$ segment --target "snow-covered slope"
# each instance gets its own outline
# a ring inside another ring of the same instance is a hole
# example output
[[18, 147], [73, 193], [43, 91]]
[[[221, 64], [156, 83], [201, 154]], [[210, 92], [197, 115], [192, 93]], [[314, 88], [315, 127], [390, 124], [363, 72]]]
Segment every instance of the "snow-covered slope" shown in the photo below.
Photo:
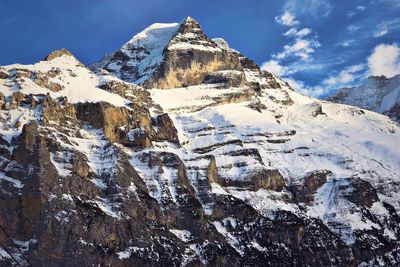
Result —
[[[155, 23], [150, 26], [138, 34], [137, 34], [117, 51], [106, 57], [101, 61], [95, 64], [94, 67], [103, 67], [114, 73], [116, 76], [128, 79], [133, 82], [140, 83], [150, 78], [156, 69], [162, 62], [164, 50], [179, 27], [179, 23]], [[129, 75], [123, 73], [127, 71], [130, 72]]]
[[[389, 201], [400, 210], [400, 188], [398, 184], [400, 169], [400, 129], [385, 116], [348, 106], [329, 103], [303, 96], [287, 88], [267, 89], [248, 101], [215, 106], [211, 104], [215, 94], [230, 94], [236, 88], [224, 89], [215, 89], [211, 87], [195, 86], [187, 88], [180, 88], [169, 90], [151, 90], [152, 98], [158, 103], [171, 115], [178, 132], [184, 152], [177, 152], [188, 166], [196, 166], [195, 171], [190, 172], [193, 184], [199, 184], [198, 179], [206, 179], [206, 173], [199, 173], [198, 168], [206, 170], [209, 163], [205, 158], [215, 157], [219, 178], [229, 181], [242, 181], [250, 178], [265, 170], [278, 170], [283, 175], [287, 187], [301, 185], [308, 174], [325, 170], [331, 171], [325, 185], [315, 195], [316, 201], [299, 207], [299, 203], [286, 203], [282, 201], [290, 191], [284, 191], [273, 195], [262, 189], [254, 192], [229, 186], [223, 189], [214, 183], [213, 187], [219, 192], [243, 199], [263, 214], [273, 215], [273, 210], [288, 209], [299, 214], [317, 217], [324, 221], [332, 231], [342, 236], [343, 240], [350, 243], [354, 242], [353, 229], [368, 229], [375, 224], [366, 222], [362, 224], [352, 219], [357, 215], [361, 221], [361, 209], [352, 209], [350, 201], [344, 206], [336, 206], [337, 196], [331, 192], [337, 190], [336, 185], [350, 179], [361, 179], [370, 183], [379, 190], [381, 201]], [[251, 108], [255, 103], [265, 108], [258, 110]], [[282, 100], [286, 101], [292, 99], [291, 105], [282, 104]], [[271, 203], [271, 196], [273, 205], [264, 205], [261, 203]], [[372, 214], [379, 216], [380, 209], [377, 214], [373, 209]], [[201, 162], [194, 160], [204, 158]]]
[[[0, 132], [0, 198], [0, 222], [13, 239], [0, 236], [0, 264], [18, 261], [21, 266], [85, 266], [135, 266], [139, 265], [162, 266], [375, 266], [377, 261], [380, 265], [395, 266], [399, 264], [400, 216], [400, 127], [386, 116], [356, 107], [314, 99], [293, 91], [288, 84], [269, 73], [261, 71], [255, 63], [229, 48], [225, 41], [207, 39], [194, 19], [186, 18], [182, 24], [154, 24], [136, 36], [118, 52], [108, 57], [103, 69], [90, 70], [65, 50], [55, 51], [44, 60], [33, 65], [13, 65], [0, 67], [0, 116], [2, 120]], [[151, 79], [153, 84], [166, 86], [145, 89], [131, 82], [142, 78]], [[179, 80], [170, 80], [176, 74], [181, 75]], [[162, 72], [160, 66], [168, 67], [168, 71]], [[140, 72], [140, 76], [123, 75]], [[204, 64], [195, 65], [201, 57]], [[382, 102], [387, 103], [389, 98], [382, 97]], [[117, 55], [124, 52], [123, 60]]]
[[103, 90], [99, 90], [99, 86], [113, 80], [118, 80], [114, 77], [109, 75], [97, 75], [89, 70], [89, 69], [77, 60], [74, 56], [66, 54], [62, 54], [50, 60], [44, 60], [32, 65], [23, 65], [17, 64], [0, 67], [1, 73], [9, 78], [0, 81], [0, 92], [6, 97], [11, 97], [13, 93], [19, 92], [24, 94], [41, 95], [49, 94], [52, 98], [67, 97], [71, 103], [86, 102], [99, 102], [104, 101], [116, 106], [126, 106], [129, 101], [119, 96]]
[[386, 114], [398, 121], [400, 120], [400, 74], [391, 78], [387, 78], [383, 76], [370, 76], [365, 83], [357, 87], [341, 89], [327, 99], [331, 101], [355, 106], [381, 113]]

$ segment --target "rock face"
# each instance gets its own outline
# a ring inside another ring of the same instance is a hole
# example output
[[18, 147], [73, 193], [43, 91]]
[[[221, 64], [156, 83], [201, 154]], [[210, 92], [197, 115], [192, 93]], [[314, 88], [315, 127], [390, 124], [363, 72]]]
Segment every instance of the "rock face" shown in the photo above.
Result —
[[249, 69], [261, 73], [259, 67], [251, 60], [244, 57], [236, 51], [231, 49], [223, 39], [209, 39], [203, 32], [199, 24], [192, 17], [188, 17], [179, 24], [175, 23], [169, 24], [154, 24], [135, 36], [117, 51], [92, 65], [97, 68], [101, 67], [123, 80], [139, 84], [146, 88], [160, 88], [164, 89], [182, 87], [207, 83], [223, 83], [230, 87], [243, 85], [250, 82], [246, 80], [244, 70]]
[[357, 87], [340, 89], [333, 95], [328, 97], [327, 100], [339, 103], [351, 105], [377, 112], [387, 115], [396, 121], [400, 121], [399, 107], [400, 103], [400, 75], [393, 76], [395, 77], [388, 78], [384, 76], [370, 76], [365, 82], [365, 83]]
[[289, 187], [289, 190], [293, 193], [295, 201], [297, 202], [309, 204], [310, 203], [314, 200], [314, 196], [317, 192], [317, 190], [321, 187], [327, 182], [327, 176], [332, 173], [328, 170], [323, 170], [321, 171], [317, 171], [307, 174], [304, 178], [304, 182], [300, 185], [296, 185]]
[[5, 231], [0, 230], [0, 266], [298, 266], [373, 266], [380, 265], [399, 266], [400, 212], [399, 148], [400, 127], [387, 117], [360, 109], [317, 100], [297, 94], [283, 81], [260, 69], [254, 62], [231, 49], [224, 40], [207, 38], [193, 19], [188, 18], [179, 24], [154, 24], [96, 66], [105, 68], [91, 71], [64, 49], [52, 53], [45, 60], [33, 65], [0, 66], [0, 224]]

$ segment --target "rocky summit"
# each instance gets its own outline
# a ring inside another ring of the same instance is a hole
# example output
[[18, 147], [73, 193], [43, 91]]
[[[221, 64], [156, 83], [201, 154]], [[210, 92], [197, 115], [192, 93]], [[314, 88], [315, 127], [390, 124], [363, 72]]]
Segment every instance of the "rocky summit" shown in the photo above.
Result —
[[0, 67], [0, 266], [400, 266], [400, 126], [387, 116], [356, 107], [319, 100], [296, 93], [286, 82], [261, 69], [252, 61], [233, 49], [222, 39], [208, 39], [195, 19], [187, 18], [180, 23], [154, 24], [135, 36], [118, 50], [88, 67], [83, 64], [65, 49], [53, 52], [42, 61], [32, 65], [12, 65]]

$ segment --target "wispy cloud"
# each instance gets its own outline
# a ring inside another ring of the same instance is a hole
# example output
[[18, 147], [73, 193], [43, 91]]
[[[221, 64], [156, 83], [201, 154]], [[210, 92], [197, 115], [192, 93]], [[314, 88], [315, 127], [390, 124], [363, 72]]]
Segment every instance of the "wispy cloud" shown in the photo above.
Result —
[[303, 82], [295, 79], [289, 78], [284, 79], [286, 80], [293, 89], [303, 94], [315, 97], [318, 97], [326, 94], [327, 93], [327, 89], [325, 87], [317, 85], [318, 86], [308, 86]]
[[348, 11], [347, 14], [347, 16], [350, 18], [356, 15], [357, 13], [356, 12], [351, 10], [352, 11]]
[[320, 47], [320, 43], [316, 40], [310, 39], [297, 38], [290, 44], [284, 46], [283, 51], [277, 54], [273, 55], [273, 57], [280, 60], [285, 59], [289, 57], [297, 57], [303, 60], [307, 60], [309, 59], [311, 54], [314, 53], [316, 48]]
[[345, 40], [339, 44], [343, 47], [347, 47], [351, 46], [354, 42], [354, 40], [352, 39], [348, 40]]
[[299, 30], [296, 28], [292, 28], [283, 34], [286, 36], [292, 36], [303, 37], [308, 35], [311, 34], [312, 30], [308, 28], [304, 28], [300, 30]]
[[374, 37], [380, 37], [386, 35], [388, 32], [389, 34], [389, 31], [386, 25], [385, 24], [378, 26], [378, 27], [374, 32]]
[[[307, 87], [304, 83], [293, 78], [292, 75], [298, 72], [317, 70], [321, 69], [323, 66], [319, 64], [315, 64], [313, 61], [312, 55], [317, 48], [321, 46], [315, 34], [312, 34], [312, 29], [305, 27], [304, 28], [298, 27], [301, 23], [291, 11], [285, 10], [282, 15], [275, 18], [276, 22], [286, 27], [290, 27], [283, 35], [288, 38], [288, 43], [284, 45], [281, 51], [272, 55], [270, 60], [263, 63], [261, 68], [279, 76], [284, 77], [295, 90], [309, 95], [318, 96], [323, 93], [321, 88], [312, 87]], [[286, 62], [284, 66], [282, 62]]]
[[300, 1], [296, 0], [287, 0], [284, 6], [284, 9], [289, 11], [294, 14], [299, 15], [310, 15], [316, 18], [329, 16], [333, 8], [329, 0], [304, 0]]
[[311, 54], [315, 52], [315, 49], [321, 46], [317, 39], [315, 37], [309, 36], [312, 31], [310, 28], [303, 28], [299, 30], [295, 27], [292, 26], [301, 24], [296, 18], [295, 15], [286, 10], [282, 15], [275, 18], [277, 23], [291, 28], [284, 33], [284, 35], [292, 40], [284, 46], [282, 51], [272, 55], [272, 60], [269, 64], [265, 64], [265, 66], [273, 66], [276, 70], [277, 63], [285, 59], [290, 58], [295, 58], [303, 60], [308, 60]]
[[374, 31], [374, 37], [380, 37], [385, 35], [389, 33], [392, 31], [400, 28], [400, 19], [395, 19], [391, 20], [385, 21], [377, 25], [376, 29]]
[[361, 27], [357, 25], [353, 24], [350, 25], [346, 28], [349, 32], [353, 33], [359, 30]]
[[355, 80], [355, 76], [356, 74], [361, 72], [362, 71], [366, 68], [365, 64], [356, 64], [358, 65], [353, 65], [346, 68], [338, 73], [337, 75], [331, 76], [323, 81], [323, 84], [328, 86], [335, 87], [341, 87], [353, 82]]
[[275, 20], [279, 23], [285, 26], [293, 26], [299, 24], [299, 21], [296, 20], [294, 14], [288, 11], [286, 11], [280, 16], [275, 17]]

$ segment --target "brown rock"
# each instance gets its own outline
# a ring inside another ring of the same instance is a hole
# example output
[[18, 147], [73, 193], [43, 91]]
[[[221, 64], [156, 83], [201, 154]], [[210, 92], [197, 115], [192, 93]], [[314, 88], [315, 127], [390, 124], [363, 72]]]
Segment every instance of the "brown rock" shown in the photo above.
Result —
[[12, 95], [11, 99], [11, 103], [10, 108], [14, 108], [21, 105], [21, 102], [23, 102], [25, 98], [25, 95], [23, 93], [19, 92], [14, 92]]
[[285, 181], [283, 177], [279, 171], [278, 170], [264, 169], [259, 173], [251, 178], [254, 188], [255, 191], [262, 188], [275, 191], [282, 191], [285, 186]]
[[157, 116], [156, 120], [155, 125], [157, 128], [155, 138], [156, 141], [168, 141], [175, 144], [179, 145], [180, 143], [178, 138], [177, 131], [173, 123], [168, 114], [165, 114], [167, 113]]
[[207, 168], [207, 179], [209, 182], [210, 183], [214, 182], [219, 184], [223, 184], [222, 183], [218, 175], [218, 170], [215, 157], [213, 156], [210, 157], [210, 162]]
[[21, 78], [29, 78], [29, 80], [32, 76], [32, 72], [31, 71], [26, 69], [22, 69], [16, 68], [17, 69], [12, 69], [12, 71], [15, 71], [14, 77], [18, 79]]
[[0, 79], [7, 79], [8, 77], [8, 73], [4, 72], [6, 71], [0, 70]]
[[[54, 92], [57, 92], [63, 89], [63, 85], [62, 87], [60, 84], [52, 82], [50, 82], [48, 77], [44, 74], [39, 72], [40, 73], [37, 73], [35, 78], [34, 80], [37, 85], [47, 89]], [[51, 74], [50, 76], [52, 76]]]
[[310, 203], [314, 200], [314, 195], [319, 188], [326, 183], [328, 175], [329, 175], [333, 172], [326, 170], [319, 170], [321, 171], [316, 171], [309, 173], [305, 176], [303, 184], [289, 186], [288, 189], [292, 192], [295, 202]]
[[67, 50], [68, 49], [62, 48], [61, 49], [51, 52], [49, 55], [44, 58], [44, 60], [49, 61], [55, 58], [60, 57], [64, 55], [70, 56], [73, 57], [72, 53]]
[[89, 165], [88, 167], [87, 161], [88, 161], [86, 157], [80, 154], [78, 154], [75, 156], [73, 168], [74, 173], [81, 177], [86, 178], [89, 176], [90, 170]]
[[240, 180], [232, 180], [222, 179], [222, 186], [231, 186], [247, 188], [249, 190], [256, 191], [260, 189], [265, 189], [269, 190], [278, 191], [278, 192], [282, 191], [286, 184], [284, 178], [278, 170], [274, 169], [263, 169], [251, 175]]
[[372, 207], [373, 203], [379, 201], [379, 198], [376, 191], [369, 182], [366, 181], [359, 178], [348, 178], [349, 184], [341, 186], [340, 188], [342, 192], [345, 192], [345, 196], [348, 200], [352, 202], [358, 206], [365, 207]]
[[238, 87], [245, 84], [246, 83], [246, 79], [243, 71], [229, 70], [227, 71], [217, 71], [206, 75], [203, 82], [205, 83], [212, 84], [216, 84], [221, 83], [225, 85], [227, 87]]
[[[90, 123], [94, 128], [102, 128], [106, 137], [112, 142], [119, 142], [125, 145], [132, 146], [138, 145], [143, 148], [151, 146], [151, 141], [150, 137], [152, 136], [151, 117], [149, 111], [141, 107], [135, 106], [133, 111], [123, 107], [115, 107], [110, 104], [102, 102], [98, 103], [91, 103], [87, 102], [85, 103], [79, 103], [75, 105], [76, 113], [76, 117], [80, 120]], [[142, 129], [139, 131], [133, 130], [133, 138], [129, 138], [128, 134], [131, 129]]]

